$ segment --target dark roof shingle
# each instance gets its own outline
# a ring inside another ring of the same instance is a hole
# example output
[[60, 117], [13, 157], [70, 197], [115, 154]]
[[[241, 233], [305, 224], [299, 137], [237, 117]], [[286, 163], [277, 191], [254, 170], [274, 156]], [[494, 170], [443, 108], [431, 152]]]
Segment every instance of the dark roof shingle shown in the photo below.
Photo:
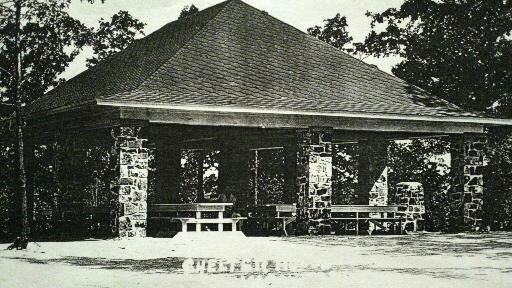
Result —
[[465, 111], [450, 103], [430, 95], [422, 90], [359, 60], [284, 23], [238, 0], [231, 0], [206, 9], [187, 19], [170, 23], [121, 52], [63, 84], [44, 96], [33, 109], [53, 109], [63, 105], [84, 102], [88, 100], [100, 100], [119, 103], [160, 104], [182, 106], [199, 106], [334, 113], [338, 112], [436, 116], [465, 116], [474, 117], [479, 115]]

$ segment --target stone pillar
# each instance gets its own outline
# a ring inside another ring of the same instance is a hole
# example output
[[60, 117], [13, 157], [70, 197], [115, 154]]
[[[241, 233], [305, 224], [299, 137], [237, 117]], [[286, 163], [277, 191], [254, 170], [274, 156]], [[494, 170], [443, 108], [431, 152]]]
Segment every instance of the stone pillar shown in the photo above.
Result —
[[425, 212], [424, 199], [424, 192], [422, 184], [417, 182], [401, 182], [396, 184], [396, 198], [399, 204], [406, 206], [405, 215], [405, 221], [402, 225], [404, 230], [411, 231], [423, 230], [423, 216]]
[[[297, 163], [296, 171], [297, 179], [297, 196], [296, 200], [297, 206], [297, 222], [300, 230], [300, 225], [311, 234], [321, 233], [330, 230], [331, 199], [332, 187], [331, 179], [332, 175], [332, 128], [310, 128], [310, 129], [298, 131]], [[304, 233], [306, 231], [298, 231]]]
[[111, 134], [114, 139], [113, 150], [112, 154], [113, 158], [113, 180], [111, 184], [111, 189], [114, 194], [113, 205], [115, 209], [114, 225], [112, 227], [116, 228], [119, 237], [143, 237], [146, 235], [147, 213], [147, 184], [149, 151], [145, 147], [144, 143], [147, 139], [141, 139], [139, 134], [142, 127], [132, 126], [127, 127], [117, 127], [112, 129]]
[[453, 178], [450, 190], [450, 203], [449, 228], [451, 232], [466, 231], [474, 231], [480, 229], [482, 225], [483, 185], [483, 176], [484, 152], [486, 139], [484, 135], [460, 134], [451, 136], [451, 166]]

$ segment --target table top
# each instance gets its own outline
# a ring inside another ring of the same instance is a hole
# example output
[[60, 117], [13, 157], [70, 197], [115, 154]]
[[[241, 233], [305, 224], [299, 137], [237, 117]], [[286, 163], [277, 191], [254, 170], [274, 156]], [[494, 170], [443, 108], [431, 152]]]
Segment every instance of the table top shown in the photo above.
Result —
[[406, 206], [396, 205], [379, 206], [363, 205], [332, 205], [331, 208], [331, 212], [335, 213], [346, 212], [355, 212], [368, 213], [375, 212], [373, 213], [384, 212], [397, 212], [402, 211], [405, 207]]
[[256, 206], [256, 210], [257, 209], [261, 211], [280, 212], [290, 212], [295, 213], [296, 211], [296, 204], [264, 204]]
[[185, 203], [181, 204], [150, 204], [148, 208], [149, 212], [167, 212], [190, 211], [195, 212], [208, 211], [216, 211], [220, 212], [225, 211], [225, 206], [232, 206], [234, 203]]

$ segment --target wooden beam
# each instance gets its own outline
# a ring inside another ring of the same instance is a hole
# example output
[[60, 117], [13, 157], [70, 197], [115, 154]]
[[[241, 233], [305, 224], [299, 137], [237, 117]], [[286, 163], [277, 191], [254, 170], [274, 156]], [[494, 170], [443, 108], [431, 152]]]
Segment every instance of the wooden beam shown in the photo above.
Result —
[[219, 126], [244, 127], [275, 128], [306, 128], [314, 126], [329, 127], [342, 130], [375, 131], [398, 132], [435, 133], [461, 133], [465, 132], [478, 133], [483, 133], [484, 124], [459, 122], [450, 122], [415, 120], [360, 118], [308, 115], [300, 115], [263, 114], [250, 113], [193, 111], [173, 110], [139, 107], [121, 107], [120, 117], [123, 119], [136, 119], [148, 121], [152, 123], [168, 123], [190, 125]]
[[79, 110], [71, 111], [64, 113], [47, 115], [43, 118], [28, 118], [26, 132], [34, 137], [46, 137], [53, 134], [68, 130], [81, 130], [79, 131], [100, 129], [104, 128], [117, 126], [123, 124], [129, 124], [133, 122], [133, 120], [120, 120], [120, 110], [117, 108], [97, 107], [86, 107]]

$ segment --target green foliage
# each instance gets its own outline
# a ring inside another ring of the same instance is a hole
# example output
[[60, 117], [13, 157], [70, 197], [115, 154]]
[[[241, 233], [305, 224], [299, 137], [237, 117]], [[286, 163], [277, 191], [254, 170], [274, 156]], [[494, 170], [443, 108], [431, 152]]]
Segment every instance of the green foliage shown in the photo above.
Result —
[[17, 199], [16, 197], [13, 180], [16, 178], [14, 147], [14, 143], [10, 143], [6, 141], [2, 141], [0, 147], [0, 220], [0, 239], [10, 239], [13, 235], [15, 222], [15, 213], [16, 213], [14, 204]]
[[485, 168], [484, 179], [484, 221], [494, 230], [512, 230], [512, 134], [509, 129], [501, 129], [495, 128], [493, 133], [489, 133], [488, 142], [488, 163]]
[[[50, 88], [59, 83], [57, 77], [79, 53], [81, 49], [87, 42], [90, 36], [90, 30], [79, 21], [71, 17], [67, 12], [70, 1], [49, 0], [45, 1], [25, 1], [25, 5], [22, 10], [23, 18], [20, 43], [22, 52], [22, 80], [23, 102], [30, 102], [39, 97]], [[14, 38], [15, 34], [14, 9], [1, 9], [0, 14], [0, 64], [0, 91], [2, 91], [2, 102], [14, 103], [14, 82], [12, 77], [15, 73], [16, 52]]]
[[335, 144], [334, 147], [335, 154], [333, 156], [332, 193], [332, 203], [338, 205], [351, 205], [355, 204], [356, 194], [359, 188], [358, 181], [358, 163], [359, 151], [357, 143], [350, 143], [346, 144]]
[[179, 20], [190, 16], [198, 12], [199, 12], [199, 10], [195, 5], [191, 4], [190, 6], [186, 6], [182, 9], [178, 18]]
[[[181, 155], [181, 166], [180, 189], [178, 193], [177, 201], [180, 203], [193, 203], [199, 201], [212, 201], [217, 199], [218, 195], [218, 176], [219, 150], [182, 150]], [[198, 165], [201, 165], [203, 173], [199, 176], [198, 172]], [[202, 188], [200, 187], [199, 178], [200, 176], [202, 178]], [[204, 200], [199, 199], [200, 194], [204, 195]]]
[[[380, 13], [366, 12], [371, 19], [372, 29], [363, 43], [353, 43], [354, 50], [344, 48], [351, 40], [345, 30], [347, 26], [346, 19], [338, 15], [331, 19], [326, 19], [324, 27], [317, 26], [307, 30], [310, 34], [336, 47], [349, 52], [360, 53], [377, 57], [398, 56], [404, 59], [391, 70], [393, 74], [442, 98], [469, 110], [484, 111], [508, 117], [512, 117], [512, 1], [494, 0], [474, 0], [468, 1], [454, 0], [406, 0], [398, 9], [390, 8]], [[396, 143], [391, 146], [391, 156], [390, 186], [391, 192], [397, 181], [417, 181], [423, 184], [426, 192], [427, 218], [427, 226], [432, 230], [443, 230], [447, 228], [445, 221], [448, 211], [446, 187], [449, 183], [449, 176], [438, 172], [446, 169], [446, 164], [437, 164], [431, 161], [434, 154], [447, 149], [448, 144], [441, 141], [437, 144], [428, 140], [415, 140], [409, 145]], [[512, 179], [512, 161], [509, 154], [512, 148], [509, 134], [492, 129], [489, 134], [489, 159], [485, 184], [484, 215], [494, 228], [502, 228], [511, 229], [512, 183], [507, 179]], [[350, 185], [339, 180], [335, 174], [334, 185]]]
[[404, 60], [392, 69], [393, 74], [438, 96], [467, 109], [481, 111], [485, 110], [510, 116], [512, 111], [510, 100], [512, 95], [512, 1], [495, 0], [477, 1], [444, 0], [440, 1], [426, 0], [406, 0], [399, 9], [390, 8], [381, 13], [366, 13], [372, 20], [372, 30], [358, 50], [364, 53], [379, 57], [393, 55], [400, 56]]
[[343, 50], [347, 52], [352, 52], [355, 50], [346, 46], [351, 43], [353, 39], [347, 31], [348, 24], [345, 16], [341, 16], [338, 12], [335, 17], [324, 20], [324, 26], [315, 26], [307, 29], [307, 32], [311, 35], [339, 49]]
[[388, 176], [389, 194], [389, 203], [398, 203], [396, 196], [396, 184], [400, 182], [418, 182], [423, 185], [425, 193], [425, 199], [426, 213], [425, 218], [427, 231], [438, 231], [447, 229], [446, 216], [448, 212], [448, 202], [447, 192], [450, 181], [449, 168], [446, 162], [446, 156], [449, 151], [449, 143], [442, 139], [431, 138], [433, 139], [415, 139], [409, 142], [391, 142], [388, 152], [388, 158], [389, 172]]
[[[22, 52], [22, 101], [28, 103], [42, 96], [45, 92], [54, 87], [64, 80], [57, 78], [76, 57], [85, 46], [92, 46], [95, 56], [87, 61], [89, 66], [125, 47], [141, 34], [145, 24], [135, 19], [127, 11], [121, 11], [114, 15], [109, 22], [100, 20], [98, 29], [88, 27], [67, 13], [71, 0], [36, 0], [32, 1], [25, 1], [22, 10], [22, 27], [20, 43]], [[14, 103], [14, 87], [13, 76], [15, 72], [16, 51], [14, 41], [15, 32], [14, 13], [13, 8], [0, 9], [0, 84], [1, 102]]]
[[[37, 145], [35, 150], [34, 177], [34, 219], [32, 227], [33, 234], [41, 237], [56, 236], [54, 234], [63, 229], [63, 215], [67, 215], [65, 220], [71, 220], [69, 215], [82, 215], [76, 210], [87, 211], [98, 207], [108, 210], [113, 200], [116, 200], [115, 196], [110, 190], [110, 185], [113, 178], [112, 167], [110, 163], [112, 155], [110, 138], [107, 134], [96, 133], [98, 134], [78, 135], [73, 138], [61, 138], [58, 143]], [[94, 227], [85, 221], [78, 221], [73, 224], [88, 236], [94, 236]]]
[[[97, 29], [87, 27], [68, 13], [71, 0], [32, 0], [22, 2], [20, 39], [21, 53], [21, 95], [23, 103], [30, 103], [63, 81], [57, 78], [76, 57], [84, 47], [90, 45], [96, 54], [89, 64], [96, 62], [127, 46], [142, 31], [144, 24], [133, 18], [127, 12], [121, 11], [113, 16], [110, 22], [101, 21]], [[55, 204], [55, 189], [64, 189], [68, 194], [59, 195], [59, 201], [70, 195], [71, 200], [86, 205], [98, 204], [107, 193], [98, 194], [98, 199], [90, 198], [92, 191], [100, 185], [96, 183], [104, 171], [96, 171], [93, 178], [89, 177], [93, 171], [84, 169], [97, 169], [96, 164], [104, 164], [98, 151], [91, 150], [76, 154], [76, 166], [65, 167], [62, 183], [51, 177], [58, 172], [54, 166], [49, 166], [47, 160], [53, 147], [43, 145], [37, 148], [36, 157], [46, 160], [38, 163], [35, 168], [37, 173], [35, 181], [39, 184], [34, 196], [34, 216], [39, 220], [34, 224], [36, 231], [51, 229], [50, 218], [54, 218], [58, 211]], [[15, 215], [21, 215], [17, 209], [18, 204], [15, 179], [16, 164], [11, 142], [14, 138], [14, 133], [2, 126], [0, 154], [3, 170], [0, 176], [0, 203], [0, 238], [12, 236]], [[0, 103], [16, 103], [14, 74], [15, 75], [17, 52], [15, 41], [16, 28], [14, 2], [7, 2], [0, 7]], [[7, 116], [11, 113], [10, 109], [1, 109], [0, 119]], [[69, 171], [76, 171], [80, 176], [73, 178]], [[66, 187], [55, 187], [57, 182]], [[103, 190], [108, 184], [101, 184]], [[93, 4], [93, 0], [86, 1]]]
[[[255, 151], [251, 151], [252, 155], [251, 161], [249, 167], [251, 176], [249, 180], [250, 194], [252, 195], [249, 200], [250, 204], [254, 203], [255, 197], [258, 204], [282, 204], [287, 200], [285, 196], [284, 177], [284, 173], [285, 169], [284, 164], [284, 149], [266, 149], [257, 151], [257, 162]], [[256, 188], [257, 190], [257, 194], [255, 194]]]
[[143, 30], [146, 24], [134, 18], [126, 11], [119, 11], [118, 13], [114, 14], [109, 22], [106, 21], [102, 18], [99, 22], [99, 26], [93, 33], [94, 37], [91, 39], [90, 43], [96, 56], [87, 60], [87, 66], [89, 67], [93, 66], [102, 60], [126, 48], [129, 44], [133, 42], [136, 36], [140, 35], [144, 35]]

